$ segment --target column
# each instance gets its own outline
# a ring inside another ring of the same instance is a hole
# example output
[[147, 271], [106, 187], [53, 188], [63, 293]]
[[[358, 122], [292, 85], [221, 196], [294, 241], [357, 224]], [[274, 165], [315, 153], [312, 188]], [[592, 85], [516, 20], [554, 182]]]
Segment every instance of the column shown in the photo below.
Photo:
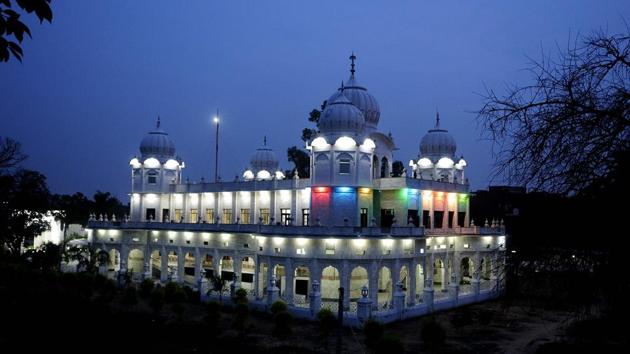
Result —
[[291, 225], [296, 225], [299, 223], [296, 223], [297, 219], [298, 212], [297, 207], [298, 196], [297, 189], [293, 188], [290, 192], [290, 196], [291, 200], [290, 199], [291, 217]]
[[160, 270], [160, 281], [165, 283], [168, 279], [168, 254], [166, 250], [165, 246], [162, 246], [160, 252], [161, 267]]
[[429, 205], [429, 227], [430, 229], [434, 228], [434, 212], [435, 196], [435, 192], [432, 191], [431, 193]]
[[476, 252], [474, 258], [474, 263], [473, 276], [471, 282], [472, 292], [475, 297], [475, 299], [477, 299], [480, 293], [480, 276], [481, 268], [479, 252]]
[[273, 219], [272, 225], [273, 224], [274, 224], [278, 221], [276, 215], [276, 190], [274, 189], [270, 191], [270, 205], [269, 209], [270, 215], [270, 220]]
[[151, 258], [150, 237], [150, 233], [148, 230], [146, 233], [147, 241], [147, 245], [145, 246], [144, 253], [144, 259], [142, 279], [150, 279], [152, 278], [151, 267]]
[[194, 253], [195, 257], [195, 261], [194, 274], [195, 278], [199, 278], [199, 277], [202, 272], [202, 260], [201, 253], [198, 247], [195, 247], [195, 251]]
[[378, 310], [378, 273], [379, 269], [377, 261], [372, 261], [368, 270], [369, 284], [369, 291], [368, 289], [369, 296], [372, 301], [372, 307], [374, 310]]
[[232, 224], [236, 223], [237, 218], [240, 218], [239, 201], [239, 199], [238, 192], [234, 191], [236, 192], [232, 192], [231, 196], [232, 198], [232, 218], [231, 222]]
[[182, 220], [177, 222], [185, 222], [183, 223], [189, 222], [190, 215], [190, 211], [188, 209], [188, 204], [189, 194], [187, 193], [183, 193], [183, 197], [182, 214]]
[[452, 263], [452, 268], [450, 276], [449, 289], [449, 297], [453, 300], [455, 304], [457, 304], [459, 293], [459, 277], [460, 259], [459, 254], [454, 252], [452, 258], [451, 265]]
[[249, 204], [250, 212], [250, 218], [249, 223], [252, 224], [256, 224], [258, 223], [257, 219], [256, 204], [256, 199], [257, 195], [256, 191], [252, 191], [251, 193], [250, 191], [250, 206]]
[[255, 264], [255, 268], [254, 272], [255, 272], [253, 279], [254, 289], [254, 295], [255, 299], [259, 299], [260, 291], [259, 287], [260, 287], [259, 281], [260, 265], [257, 253], [253, 256]]
[[423, 303], [428, 306], [429, 312], [433, 311], [434, 296], [433, 279], [433, 274], [434, 256], [432, 253], [429, 259], [431, 263], [427, 265], [425, 261], [424, 273], [425, 273], [423, 288]]
[[183, 283], [184, 279], [184, 266], [185, 254], [180, 246], [177, 250], [178, 258], [177, 256], [178, 262], [178, 264], [177, 275], [180, 283]]
[[294, 289], [294, 272], [292, 259], [288, 258], [285, 264], [285, 273], [286, 279], [284, 299], [288, 305], [293, 305]]
[[220, 220], [221, 210], [219, 209], [220, 207], [220, 201], [221, 193], [219, 192], [215, 192], [214, 195], [215, 195], [214, 202], [214, 219], [216, 220], [212, 220], [212, 223], [217, 223], [217, 220]]
[[351, 272], [348, 260], [343, 260], [340, 268], [341, 272], [341, 285], [344, 289], [343, 302], [344, 311], [348, 311], [350, 304], [350, 280]]
[[469, 227], [470, 225], [470, 199], [468, 194], [466, 197], [466, 212], [464, 220], [464, 225], [465, 227]]
[[195, 222], [199, 222], [205, 218], [205, 216], [203, 213], [202, 207], [203, 205], [202, 201], [204, 193], [199, 192], [198, 195], [197, 216], [197, 220], [193, 221]]
[[409, 273], [409, 298], [407, 299], [407, 303], [410, 307], [411, 306], [415, 305], [416, 299], [417, 270], [417, 259], [413, 258], [410, 264]]
[[459, 223], [459, 214], [458, 216], [459, 210], [459, 194], [455, 193], [455, 205], [453, 221], [453, 228], [458, 227]]
[[[144, 194], [139, 194], [139, 212], [140, 214], [138, 220], [141, 221], [147, 221], [145, 220], [144, 205]], [[107, 215], [106, 216], [107, 218]]]
[[447, 229], [448, 227], [448, 214], [449, 210], [448, 201], [448, 193], [446, 192], [444, 192], [443, 197], [444, 195], [443, 202], [443, 214], [442, 227], [443, 229]]

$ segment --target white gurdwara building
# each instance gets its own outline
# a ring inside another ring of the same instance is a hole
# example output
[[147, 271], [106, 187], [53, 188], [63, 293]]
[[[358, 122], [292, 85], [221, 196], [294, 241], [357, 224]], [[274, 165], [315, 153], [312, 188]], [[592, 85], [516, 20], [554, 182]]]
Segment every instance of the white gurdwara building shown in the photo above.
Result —
[[[158, 126], [140, 142], [140, 156], [130, 160], [131, 173], [130, 216], [122, 218], [93, 217], [89, 224], [89, 241], [109, 255], [108, 271], [133, 277], [185, 283], [199, 290], [203, 299], [217, 296], [209, 289], [207, 277], [218, 276], [228, 280], [227, 292], [243, 287], [249, 292], [251, 305], [264, 309], [278, 299], [285, 301], [294, 315], [312, 319], [322, 306], [338, 310], [341, 303], [346, 323], [358, 325], [370, 317], [389, 322], [491, 298], [501, 293], [505, 246], [504, 228], [498, 223], [477, 227], [470, 220], [468, 182], [464, 175], [466, 160], [456, 157], [456, 142], [436, 117], [435, 126], [420, 139], [419, 157], [409, 162], [409, 176], [392, 177], [392, 153], [395, 148], [392, 136], [378, 131], [380, 111], [377, 101], [356, 79], [353, 54], [350, 78], [328, 99], [318, 123], [318, 133], [306, 146], [310, 155], [310, 178], [285, 178], [275, 154], [266, 143], [255, 151], [241, 180], [230, 182], [182, 182], [182, 172], [185, 166], [168, 134]], [[341, 287], [343, 291], [342, 301], [338, 301]]]

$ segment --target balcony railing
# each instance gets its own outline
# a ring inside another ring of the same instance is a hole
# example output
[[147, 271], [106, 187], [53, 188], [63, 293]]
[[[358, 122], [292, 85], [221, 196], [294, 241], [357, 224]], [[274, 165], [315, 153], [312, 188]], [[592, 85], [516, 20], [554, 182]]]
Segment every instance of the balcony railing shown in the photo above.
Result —
[[266, 235], [293, 236], [330, 236], [339, 237], [343, 236], [352, 237], [380, 237], [384, 236], [401, 237], [419, 237], [424, 236], [424, 227], [396, 226], [388, 228], [378, 227], [327, 226], [304, 226], [282, 225], [242, 224], [220, 224], [198, 223], [151, 222], [123, 221], [103, 221], [93, 220], [88, 223], [88, 228], [115, 229], [143, 229], [158, 230], [220, 232], [235, 233], [252, 233]]

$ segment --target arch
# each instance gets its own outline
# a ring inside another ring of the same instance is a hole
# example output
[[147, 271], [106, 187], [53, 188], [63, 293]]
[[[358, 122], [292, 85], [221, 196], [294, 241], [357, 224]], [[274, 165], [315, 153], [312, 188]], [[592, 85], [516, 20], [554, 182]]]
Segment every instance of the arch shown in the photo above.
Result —
[[459, 272], [459, 277], [460, 293], [463, 294], [471, 292], [471, 282], [474, 275], [475, 267], [474, 269], [474, 264], [473, 260], [469, 257], [463, 257], [460, 262]]
[[480, 277], [480, 289], [485, 290], [490, 289], [491, 269], [491, 260], [489, 256], [484, 256], [480, 261], [479, 269]]
[[178, 274], [179, 276], [179, 271], [178, 267], [179, 256], [177, 252], [176, 251], [172, 251], [168, 253], [167, 268], [168, 266], [168, 275], [169, 279], [174, 275], [177, 270]]
[[333, 302], [336, 306], [336, 302], [338, 298], [338, 289], [341, 285], [340, 280], [340, 275], [339, 271], [335, 266], [329, 265], [322, 270], [321, 283], [321, 294], [322, 302]]
[[372, 175], [374, 179], [378, 178], [380, 175], [380, 166], [378, 157], [375, 155], [373, 155], [372, 162]]
[[215, 273], [213, 261], [213, 257], [210, 254], [206, 254], [202, 256], [201, 265], [202, 269], [204, 269], [206, 278], [210, 278], [214, 276]]
[[424, 268], [421, 264], [417, 264], [416, 267], [416, 275], [415, 273], [416, 281], [416, 300], [420, 302], [422, 302], [423, 297], [422, 295], [424, 287], [425, 275]]
[[328, 161], [329, 159], [328, 154], [326, 153], [320, 153], [316, 155], [315, 160], [316, 163], [324, 163]]
[[183, 280], [184, 282], [190, 284], [195, 284], [197, 275], [196, 273], [195, 260], [195, 255], [191, 252], [186, 252], [184, 255], [184, 270], [183, 275], [184, 273]]
[[220, 274], [222, 279], [226, 280], [226, 285], [229, 287], [233, 280], [234, 268], [233, 261], [232, 257], [225, 255], [221, 257], [220, 266]]
[[127, 260], [127, 270], [131, 273], [133, 280], [138, 280], [142, 276], [144, 267], [144, 252], [141, 250], [136, 248], [131, 250], [128, 255]]
[[369, 290], [369, 277], [368, 272], [366, 268], [362, 266], [357, 266], [352, 269], [350, 277], [350, 293], [349, 293], [351, 304], [351, 310], [356, 311], [356, 301], [362, 297], [361, 292], [363, 286], [367, 286]]
[[389, 160], [385, 157], [384, 156], [381, 160], [381, 171], [380, 169], [381, 178], [386, 178], [390, 177]]
[[347, 159], [351, 161], [349, 162], [353, 162], [354, 160], [353, 156], [350, 154], [346, 152], [341, 152], [336, 156], [336, 160]]
[[273, 273], [271, 274], [274, 274], [276, 279], [276, 285], [280, 291], [279, 294], [281, 296], [285, 296], [286, 278], [285, 268], [283, 264], [275, 264], [273, 268]]
[[255, 282], [254, 284], [256, 267], [255, 266], [255, 261], [253, 257], [248, 256], [241, 258], [241, 270], [240, 279], [241, 287], [251, 292], [254, 290]]
[[308, 299], [308, 295], [310, 288], [310, 275], [311, 277], [310, 269], [304, 265], [300, 265], [295, 268], [294, 273], [294, 284], [293, 289], [294, 292], [293, 297], [294, 305], [304, 307], [309, 307]]
[[402, 284], [403, 286], [403, 290], [405, 293], [406, 303], [409, 299], [410, 288], [409, 290], [410, 283], [409, 274], [409, 269], [407, 265], [403, 265], [400, 270], [399, 275], [399, 280]]
[[384, 266], [379, 269], [378, 274], [378, 301], [379, 309], [387, 308], [391, 307], [392, 299], [393, 287], [391, 273], [391, 271], [388, 267]]
[[150, 269], [152, 278], [156, 279], [160, 279], [162, 271], [161, 266], [162, 262], [161, 258], [162, 258], [161, 252], [158, 250], [154, 250], [151, 252], [150, 259]]
[[121, 257], [120, 253], [117, 249], [113, 248], [108, 251], [109, 257], [108, 267], [108, 271], [113, 271], [115, 272], [120, 270], [120, 257]]

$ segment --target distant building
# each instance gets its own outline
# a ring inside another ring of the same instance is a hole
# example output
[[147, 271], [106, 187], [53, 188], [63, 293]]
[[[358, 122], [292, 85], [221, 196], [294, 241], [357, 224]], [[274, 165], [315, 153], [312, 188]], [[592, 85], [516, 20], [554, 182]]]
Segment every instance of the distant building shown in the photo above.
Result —
[[456, 140], [442, 127], [438, 114], [432, 128], [420, 140], [419, 158], [409, 161], [410, 176], [391, 177], [394, 143], [393, 136], [378, 131], [380, 111], [377, 101], [356, 79], [353, 54], [350, 78], [328, 98], [318, 123], [318, 134], [306, 144], [310, 157], [310, 178], [285, 178], [276, 155], [266, 141], [254, 152], [241, 180], [232, 182], [183, 182], [182, 175], [185, 164], [176, 153], [175, 144], [159, 124], [140, 143], [140, 156], [131, 159], [131, 200], [129, 217], [122, 220], [94, 217], [89, 224], [89, 241], [110, 255], [109, 270], [120, 273], [131, 272], [137, 279], [152, 277], [161, 281], [179, 281], [206, 291], [205, 277], [219, 275], [229, 280], [232, 290], [241, 287], [249, 291], [252, 305], [265, 308], [278, 298], [284, 300], [295, 315], [311, 319], [322, 306], [336, 308], [339, 287], [344, 288], [343, 307], [351, 324], [358, 324], [370, 315], [387, 322], [419, 315], [496, 296], [500, 291], [505, 238], [501, 225], [470, 226], [469, 185], [464, 173], [467, 164], [463, 157], [456, 158]]

